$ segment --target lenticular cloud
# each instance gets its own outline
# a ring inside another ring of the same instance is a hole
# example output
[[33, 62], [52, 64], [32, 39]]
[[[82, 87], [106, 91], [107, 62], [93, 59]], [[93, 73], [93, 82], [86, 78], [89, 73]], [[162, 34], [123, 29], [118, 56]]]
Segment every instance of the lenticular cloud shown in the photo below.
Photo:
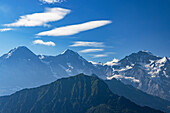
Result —
[[113, 22], [109, 20], [100, 20], [98, 21], [92, 21], [80, 24], [71, 25], [57, 28], [47, 31], [41, 32], [36, 35], [40, 36], [67, 36], [77, 34], [84, 31], [90, 30], [104, 26]]
[[62, 8], [47, 8], [45, 12], [41, 13], [37, 13], [21, 16], [20, 15], [20, 19], [13, 23], [7, 24], [4, 25], [7, 26], [18, 27], [23, 26], [28, 27], [43, 26], [48, 26], [48, 24], [46, 23], [53, 22], [63, 19], [67, 14], [69, 14], [71, 11], [70, 10]]

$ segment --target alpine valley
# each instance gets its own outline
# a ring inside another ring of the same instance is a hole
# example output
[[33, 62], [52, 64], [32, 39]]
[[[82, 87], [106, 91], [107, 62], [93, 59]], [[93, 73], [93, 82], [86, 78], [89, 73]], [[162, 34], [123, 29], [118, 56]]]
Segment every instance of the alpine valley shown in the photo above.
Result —
[[[15, 106], [15, 100], [11, 99], [15, 97], [22, 102], [17, 105], [22, 107], [17, 109], [12, 113], [26, 113], [24, 112], [33, 113], [41, 112], [42, 111], [37, 111], [39, 106], [37, 103], [41, 101], [42, 106], [46, 106], [44, 110], [48, 112], [49, 105], [53, 106], [52, 110], [59, 109], [55, 106], [58, 102], [65, 111], [61, 111], [61, 113], [69, 110], [77, 112], [81, 112], [82, 110], [87, 109], [89, 113], [98, 113], [98, 110], [102, 111], [104, 110], [119, 113], [127, 111], [127, 113], [139, 112], [144, 113], [145, 110], [149, 113], [153, 112], [152, 108], [160, 110], [166, 112], [170, 111], [170, 66], [170, 62], [169, 58], [165, 57], [158, 57], [147, 51], [140, 51], [136, 53], [133, 53], [119, 61], [115, 60], [111, 62], [103, 63], [98, 63], [90, 62], [86, 60], [76, 52], [68, 49], [61, 54], [54, 56], [36, 55], [30, 50], [26, 47], [22, 46], [10, 50], [7, 54], [2, 55], [0, 58], [0, 94], [1, 96], [13, 94], [10, 96], [0, 97], [0, 111], [3, 113], [11, 113], [15, 108], [8, 109], [9, 106]], [[61, 100], [57, 97], [54, 97], [54, 93], [58, 94], [62, 93], [57, 88], [56, 86], [60, 86], [59, 88], [65, 87], [61, 90], [64, 92], [66, 87], [71, 87], [72, 91], [68, 92], [69, 95], [57, 95], [63, 97]], [[83, 81], [88, 85], [91, 84], [94, 86], [90, 89], [79, 89], [80, 87], [73, 84], [74, 79], [77, 84], [82, 84], [79, 86], [85, 88], [82, 83]], [[37, 104], [26, 106], [29, 108], [21, 109], [26, 103], [28, 99], [33, 99]], [[97, 100], [94, 99], [103, 98], [99, 93], [101, 92], [106, 93], [104, 98], [107, 98], [107, 100], [102, 100], [101, 104], [95, 103], [93, 102]], [[95, 104], [93, 107], [86, 106], [78, 111], [76, 111], [84, 101], [87, 105], [89, 103], [93, 103]], [[72, 105], [72, 108], [67, 108], [66, 101], [72, 102], [72, 101], [76, 102]], [[68, 77], [80, 74], [80, 73], [84, 73], [84, 75], [80, 75], [72, 78], [60, 79]], [[114, 103], [117, 103], [123, 106], [114, 108], [110, 107], [112, 105], [118, 105]], [[134, 104], [135, 103], [139, 105], [151, 107], [151, 108], [142, 108]], [[102, 91], [95, 91], [93, 88], [95, 87], [103, 89]], [[45, 102], [43, 98], [50, 98], [51, 102]], [[18, 91], [25, 88], [33, 88], [34, 86], [39, 88], [24, 90]], [[98, 96], [96, 98], [90, 97], [89, 98], [90, 94], [95, 94]], [[64, 81], [70, 83], [70, 86], [64, 86]], [[86, 91], [87, 95], [83, 96], [81, 91], [83, 90]], [[37, 87], [45, 84], [49, 84], [48, 86]], [[26, 96], [30, 93], [35, 96]], [[135, 106], [137, 111], [134, 111], [133, 106]], [[81, 83], [77, 82], [81, 77]], [[57, 92], [51, 90], [55, 88]], [[24, 94], [24, 98], [19, 97]], [[91, 77], [85, 76], [85, 75], [91, 75]], [[63, 98], [65, 97], [70, 99], [68, 100]], [[139, 97], [147, 98], [148, 99], [143, 99]], [[90, 98], [93, 100], [87, 100]], [[128, 108], [124, 108], [125, 105]], [[21, 110], [23, 112], [17, 112]], [[154, 111], [155, 113], [160, 111]], [[90, 80], [88, 83], [87, 79]], [[19, 92], [12, 94], [17, 91]], [[54, 82], [51, 84], [48, 83]], [[55, 85], [55, 81], [57, 80]], [[77, 100], [73, 100], [76, 98]], [[151, 101], [155, 101], [151, 103]], [[26, 111], [29, 109], [30, 111]], [[103, 79], [105, 82], [104, 84]], [[118, 97], [123, 96], [125, 97]]]

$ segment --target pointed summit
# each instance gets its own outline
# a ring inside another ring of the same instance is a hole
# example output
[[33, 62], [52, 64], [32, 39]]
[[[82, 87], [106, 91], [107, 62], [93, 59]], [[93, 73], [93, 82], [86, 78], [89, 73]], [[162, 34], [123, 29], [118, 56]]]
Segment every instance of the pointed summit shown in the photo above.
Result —
[[144, 54], [153, 55], [150, 51], [146, 50], [142, 50], [138, 52], [138, 54], [142, 54], [143, 53]]
[[76, 52], [72, 50], [68, 49], [66, 50], [61, 54], [57, 56], [59, 57], [62, 56], [63, 57], [64, 56], [68, 61], [68, 58], [71, 62], [71, 60], [76, 61], [74, 60], [78, 61], [77, 60], [87, 61], [85, 59]]
[[127, 56], [123, 59], [118, 62], [122, 63], [124, 65], [128, 65], [142, 63], [148, 63], [146, 64], [150, 63], [150, 60], [158, 60], [162, 58], [155, 56], [150, 52], [146, 51], [140, 51], [136, 53], [132, 53], [131, 55]]
[[59, 55], [57, 56], [63, 56], [67, 58], [72, 58], [70, 59], [74, 58], [72, 59], [76, 58], [81, 57], [78, 53], [72, 50], [68, 49], [66, 50], [62, 53]]
[[24, 46], [20, 46], [18, 47], [17, 47], [11, 50], [6, 54], [2, 56], [3, 58], [7, 59], [12, 58], [16, 58], [18, 59], [21, 58], [19, 59], [24, 58], [24, 59], [27, 58], [28, 59], [36, 57], [36, 55], [30, 50], [26, 47]]
[[78, 53], [73, 51], [74, 50], [66, 49], [62, 54], [62, 55], [67, 54], [71, 55], [76, 54], [78, 55]]
[[10, 51], [9, 53], [12, 52], [18, 52], [19, 50], [19, 52], [23, 51], [21, 52], [26, 51], [31, 51], [25, 46], [19, 46], [15, 48]]

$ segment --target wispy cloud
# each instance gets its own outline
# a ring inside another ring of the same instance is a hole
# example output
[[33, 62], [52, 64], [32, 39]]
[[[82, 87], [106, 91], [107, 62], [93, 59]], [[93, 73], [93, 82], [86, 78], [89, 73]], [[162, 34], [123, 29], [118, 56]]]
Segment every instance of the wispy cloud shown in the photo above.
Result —
[[14, 30], [11, 28], [3, 28], [5, 29], [0, 29], [0, 32], [4, 32]]
[[103, 42], [91, 42], [79, 41], [77, 41], [72, 43], [74, 44], [69, 46], [73, 47], [104, 47], [104, 46]]
[[94, 55], [94, 58], [107, 57], [109, 55], [105, 54], [97, 54], [99, 55]]
[[67, 36], [77, 34], [81, 32], [97, 28], [103, 26], [107, 25], [108, 24], [112, 23], [112, 21], [106, 20], [102, 20], [98, 21], [92, 21], [80, 24], [66, 26], [62, 27], [56, 28], [52, 30], [38, 33], [37, 35], [42, 36]]
[[84, 53], [97, 52], [104, 51], [104, 49], [85, 49], [78, 52]]
[[[93, 58], [95, 58], [106, 57], [113, 54], [117, 54], [114, 52], [103, 52], [105, 53], [97, 54], [92, 54]], [[115, 59], [111, 62], [113, 62], [117, 61], [117, 59]]]
[[55, 43], [51, 41], [45, 42], [41, 40], [36, 40], [32, 42], [34, 43], [32, 44], [37, 44], [49, 46], [55, 46], [56, 44]]
[[45, 12], [41, 13], [37, 13], [26, 15], [20, 17], [20, 19], [13, 23], [7, 24], [5, 24], [5, 26], [9, 26], [18, 27], [23, 26], [27, 27], [42, 26], [48, 26], [48, 24], [46, 23], [57, 21], [63, 19], [66, 15], [70, 13], [70, 10], [61, 8], [46, 8]]
[[66, 0], [40, 0], [41, 2], [51, 4], [64, 2]]

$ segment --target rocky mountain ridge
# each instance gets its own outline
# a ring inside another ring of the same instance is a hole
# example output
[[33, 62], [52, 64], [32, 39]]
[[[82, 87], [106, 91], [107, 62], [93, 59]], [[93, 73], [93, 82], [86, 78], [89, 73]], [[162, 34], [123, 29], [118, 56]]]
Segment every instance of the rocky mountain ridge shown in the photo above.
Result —
[[[33, 87], [48, 83], [60, 78], [72, 76], [77, 74], [82, 73], [89, 75], [95, 74], [102, 79], [106, 79], [110, 80], [114, 78], [119, 80], [125, 84], [131, 85], [149, 94], [155, 95], [160, 97], [164, 99], [170, 100], [170, 88], [169, 90], [170, 82], [170, 61], [167, 57], [163, 57], [163, 58], [155, 56], [151, 53], [146, 51], [140, 51], [136, 53], [132, 53], [132, 54], [119, 61], [115, 60], [112, 62], [104, 64], [94, 64], [86, 60], [76, 52], [72, 51], [73, 50], [68, 49], [61, 54], [54, 56], [36, 55], [27, 48], [22, 46], [12, 50], [8, 53], [0, 57], [0, 71], [1, 81], [0, 86], [1, 84], [0, 90], [1, 89], [0, 95], [9, 94], [15, 91], [20, 89], [29, 87]], [[8, 81], [9, 83], [5, 82]], [[8, 91], [5, 90], [8, 89]]]

